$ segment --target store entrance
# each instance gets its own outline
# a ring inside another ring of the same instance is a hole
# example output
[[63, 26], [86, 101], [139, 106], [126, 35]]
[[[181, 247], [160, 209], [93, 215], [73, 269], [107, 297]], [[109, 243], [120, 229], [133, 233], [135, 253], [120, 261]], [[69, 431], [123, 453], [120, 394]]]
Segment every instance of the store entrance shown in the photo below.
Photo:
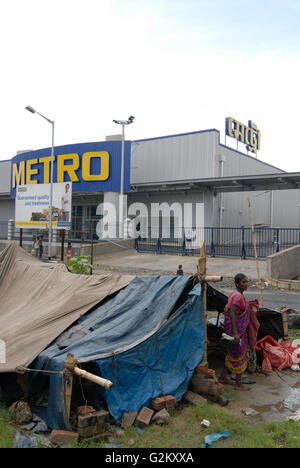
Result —
[[72, 205], [72, 228], [69, 234], [70, 241], [77, 241], [81, 242], [90, 241], [93, 235], [93, 240], [98, 240], [98, 236], [96, 234], [96, 226], [101, 216], [96, 215], [97, 205], [86, 206], [78, 205]]

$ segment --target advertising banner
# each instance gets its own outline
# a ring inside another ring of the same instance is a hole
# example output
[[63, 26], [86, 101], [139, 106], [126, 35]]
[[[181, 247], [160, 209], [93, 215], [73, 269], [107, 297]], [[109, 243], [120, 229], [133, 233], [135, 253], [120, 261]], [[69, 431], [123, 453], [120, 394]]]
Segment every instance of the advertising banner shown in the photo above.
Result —
[[[22, 228], [39, 228], [44, 229], [49, 227], [50, 213], [50, 190], [51, 184], [33, 184], [29, 185], [20, 185], [16, 187], [15, 212], [15, 226]], [[52, 228], [61, 229], [71, 229], [72, 182], [64, 182], [62, 183], [53, 183], [52, 211]]]

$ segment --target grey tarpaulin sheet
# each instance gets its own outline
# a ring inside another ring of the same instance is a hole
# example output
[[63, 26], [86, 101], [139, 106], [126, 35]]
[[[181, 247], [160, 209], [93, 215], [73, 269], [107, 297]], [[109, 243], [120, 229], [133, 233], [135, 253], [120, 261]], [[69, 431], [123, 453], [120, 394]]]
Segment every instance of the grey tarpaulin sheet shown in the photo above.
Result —
[[4, 341], [6, 350], [6, 363], [0, 365], [0, 372], [14, 372], [18, 366], [28, 366], [41, 352], [82, 315], [108, 296], [124, 288], [134, 278], [133, 276], [108, 273], [90, 276], [71, 274], [63, 264], [49, 263], [42, 262], [27, 253], [21, 248], [14, 244], [10, 244], [0, 255], [0, 339]]

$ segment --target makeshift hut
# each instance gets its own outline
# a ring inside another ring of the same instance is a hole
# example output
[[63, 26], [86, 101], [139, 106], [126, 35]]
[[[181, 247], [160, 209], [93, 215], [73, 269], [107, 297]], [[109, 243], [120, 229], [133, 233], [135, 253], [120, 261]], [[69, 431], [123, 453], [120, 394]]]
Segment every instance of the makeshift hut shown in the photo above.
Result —
[[[88, 277], [73, 275], [60, 266], [41, 264], [13, 245], [1, 254], [0, 293], [5, 299], [0, 308], [0, 323], [1, 335], [7, 344], [7, 364], [0, 364], [0, 382], [5, 390], [8, 373], [36, 370], [35, 374], [30, 372], [27, 388], [28, 398], [34, 401], [42, 392], [46, 383], [49, 387], [49, 396], [47, 404], [47, 424], [54, 429], [69, 428], [69, 416], [66, 411], [66, 383], [64, 371], [68, 354], [72, 354], [78, 363], [84, 367], [93, 365], [93, 372], [114, 383], [110, 391], [94, 385], [93, 403], [100, 406], [103, 400], [114, 419], [119, 421], [124, 412], [137, 411], [160, 395], [172, 395], [179, 401], [187, 389], [195, 368], [203, 358], [205, 332], [203, 302], [200, 284], [194, 286], [194, 276], [162, 276], [132, 277], [108, 274]], [[20, 297], [16, 291], [22, 289]]]

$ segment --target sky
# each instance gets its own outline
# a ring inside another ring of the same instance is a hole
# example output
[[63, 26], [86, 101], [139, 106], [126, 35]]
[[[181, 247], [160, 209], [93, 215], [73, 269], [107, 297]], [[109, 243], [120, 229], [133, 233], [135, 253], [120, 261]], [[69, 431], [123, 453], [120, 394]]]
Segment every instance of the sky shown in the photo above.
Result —
[[[120, 127], [113, 123], [113, 119], [126, 119], [131, 115], [135, 116], [134, 124], [126, 127], [126, 139], [134, 140], [215, 128], [219, 130], [221, 143], [225, 143], [225, 118], [230, 116], [246, 124], [252, 119], [261, 132], [261, 149], [258, 153], [259, 159], [289, 172], [300, 172], [300, 150], [298, 144], [300, 96], [300, 0], [155, 0], [10, 0], [0, 2], [0, 70], [1, 134], [0, 160], [10, 159], [20, 150], [44, 148], [51, 146], [51, 125], [36, 114], [24, 110], [28, 104], [55, 122], [55, 145], [61, 145], [105, 140], [105, 136], [120, 133]], [[226, 143], [235, 148], [236, 142], [227, 137]], [[238, 149], [247, 152], [241, 143]]]

